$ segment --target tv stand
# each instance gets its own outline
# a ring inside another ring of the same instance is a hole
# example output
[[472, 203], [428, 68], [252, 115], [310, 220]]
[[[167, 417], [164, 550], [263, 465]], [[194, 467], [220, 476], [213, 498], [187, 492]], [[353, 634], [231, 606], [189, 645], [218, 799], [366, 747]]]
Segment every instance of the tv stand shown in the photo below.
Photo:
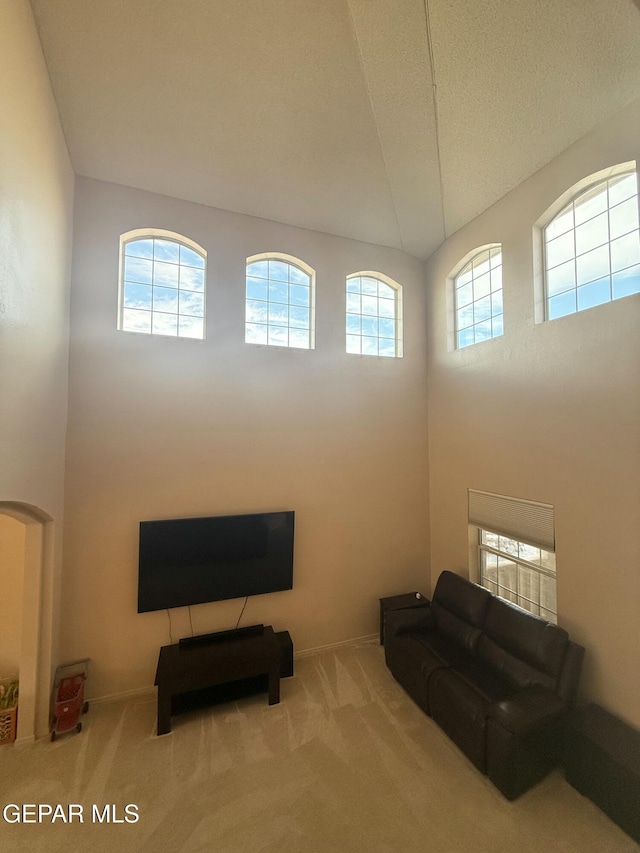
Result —
[[219, 633], [225, 636], [218, 640], [207, 640], [203, 643], [178, 643], [161, 647], [159, 655], [155, 681], [158, 691], [157, 734], [161, 735], [171, 732], [172, 697], [256, 676], [267, 676], [269, 705], [278, 704], [280, 699], [281, 647], [271, 626], [248, 626], [256, 631], [241, 629], [238, 635], [235, 631]]
[[213, 643], [224, 642], [234, 639], [246, 636], [251, 636], [263, 634], [265, 629], [263, 624], [256, 624], [256, 625], [193, 636], [180, 639], [178, 644], [181, 648], [185, 648]]

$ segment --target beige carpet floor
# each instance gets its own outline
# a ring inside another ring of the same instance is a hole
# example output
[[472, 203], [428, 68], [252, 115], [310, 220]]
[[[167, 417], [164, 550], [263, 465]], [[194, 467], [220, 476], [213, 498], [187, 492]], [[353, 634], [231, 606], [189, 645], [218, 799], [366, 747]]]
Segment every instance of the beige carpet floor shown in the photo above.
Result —
[[[0, 851], [47, 851], [178, 853], [414, 853], [573, 853], [638, 852], [640, 847], [556, 773], [514, 803], [508, 803], [404, 693], [385, 668], [382, 648], [370, 641], [297, 659], [295, 677], [282, 681], [280, 705], [268, 707], [265, 694], [173, 718], [173, 733], [156, 738], [154, 697], [91, 706], [82, 733], [26, 746], [0, 746], [0, 804], [81, 805], [85, 821], [8, 824], [0, 815]], [[92, 805], [102, 814], [107, 803], [116, 806], [111, 816], [124, 821], [126, 804], [137, 805], [138, 823], [93, 823]]]

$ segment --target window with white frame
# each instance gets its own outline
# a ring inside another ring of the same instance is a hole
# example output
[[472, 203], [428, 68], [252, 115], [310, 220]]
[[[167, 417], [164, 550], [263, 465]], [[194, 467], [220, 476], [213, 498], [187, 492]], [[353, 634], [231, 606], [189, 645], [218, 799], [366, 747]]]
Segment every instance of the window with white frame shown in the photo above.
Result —
[[556, 582], [556, 565], [554, 553], [496, 533], [481, 529], [478, 531], [479, 551], [480, 583], [495, 594], [550, 622], [557, 623]]
[[478, 250], [456, 275], [454, 281], [456, 347], [459, 349], [503, 334], [502, 250], [500, 244], [494, 244]]
[[184, 338], [204, 339], [206, 251], [195, 243], [180, 235], [158, 230], [127, 232], [121, 236], [120, 288], [118, 330]]
[[310, 349], [314, 347], [314, 271], [304, 262], [286, 255], [259, 255], [247, 259], [246, 278], [245, 342], [251, 344]]
[[346, 284], [346, 353], [387, 357], [402, 357], [402, 287], [381, 273], [371, 272], [359, 272], [347, 277]]
[[627, 168], [583, 189], [566, 204], [543, 229], [546, 311], [546, 319], [551, 320], [640, 292], [640, 243], [637, 176], [634, 163], [632, 168]]
[[548, 504], [470, 489], [468, 493], [469, 523], [478, 530], [478, 559], [480, 583], [495, 594], [551, 622], [557, 622], [554, 506]]

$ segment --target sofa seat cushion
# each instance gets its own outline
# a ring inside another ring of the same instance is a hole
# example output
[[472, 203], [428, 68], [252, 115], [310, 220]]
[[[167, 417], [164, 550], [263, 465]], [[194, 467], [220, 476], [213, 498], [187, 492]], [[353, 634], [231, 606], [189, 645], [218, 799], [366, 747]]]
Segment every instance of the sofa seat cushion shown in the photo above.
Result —
[[429, 681], [429, 692], [428, 699], [431, 716], [479, 770], [486, 773], [486, 744], [487, 708], [507, 692], [508, 688], [490, 673], [484, 673], [478, 680], [474, 681], [470, 670], [463, 674], [455, 669], [445, 668], [434, 671]]
[[385, 646], [385, 655], [387, 664], [393, 673], [400, 665], [407, 665], [419, 672], [427, 679], [433, 670], [443, 667], [459, 666], [460, 667], [473, 667], [473, 657], [455, 642], [435, 631], [426, 632], [408, 632], [393, 636]]
[[565, 703], [554, 693], [538, 688], [532, 688], [519, 691], [511, 696], [497, 700], [487, 709], [488, 716], [499, 724], [506, 730], [514, 734], [520, 734], [528, 732], [539, 726], [543, 726], [555, 721], [565, 710]]

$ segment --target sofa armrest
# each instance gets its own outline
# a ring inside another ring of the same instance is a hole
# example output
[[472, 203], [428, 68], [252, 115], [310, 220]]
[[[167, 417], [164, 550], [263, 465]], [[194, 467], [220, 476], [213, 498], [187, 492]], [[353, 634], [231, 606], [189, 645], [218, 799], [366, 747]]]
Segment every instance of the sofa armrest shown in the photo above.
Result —
[[519, 692], [510, 698], [493, 703], [487, 710], [487, 716], [499, 723], [507, 730], [515, 734], [520, 734], [530, 730], [541, 724], [549, 722], [560, 716], [566, 708], [566, 703], [555, 694], [540, 688], [529, 688]]
[[391, 637], [406, 633], [413, 632], [427, 631], [432, 629], [434, 625], [433, 615], [430, 606], [426, 607], [407, 608], [387, 611], [384, 616], [384, 631], [385, 641]]

